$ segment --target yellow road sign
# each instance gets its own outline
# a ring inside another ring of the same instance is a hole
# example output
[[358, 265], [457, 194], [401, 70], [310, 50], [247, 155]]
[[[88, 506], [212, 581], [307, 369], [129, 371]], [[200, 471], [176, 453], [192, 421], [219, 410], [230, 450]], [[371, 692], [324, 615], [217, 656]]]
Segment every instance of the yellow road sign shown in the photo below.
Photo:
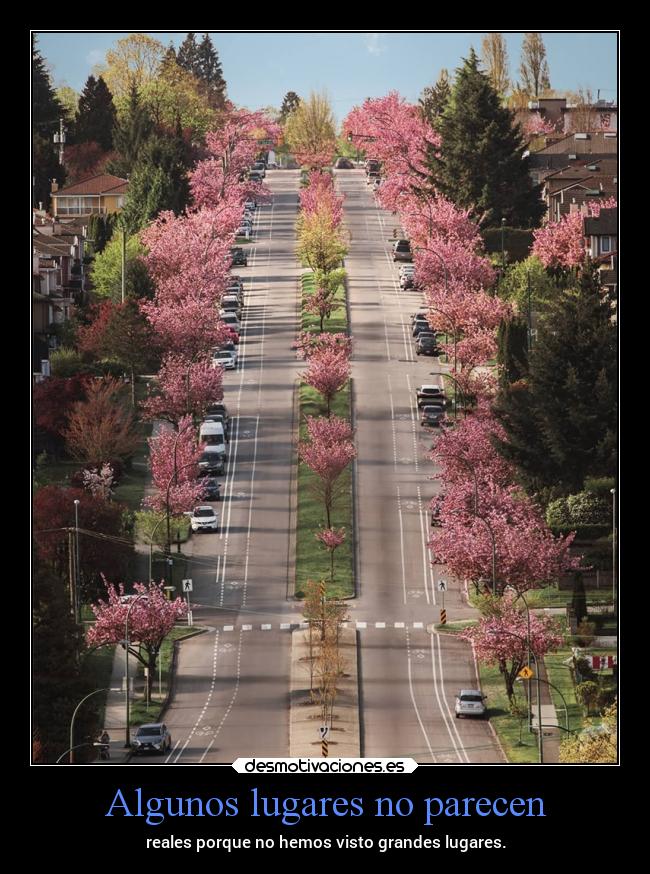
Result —
[[533, 671], [527, 665], [519, 671], [518, 676], [525, 680], [531, 679], [534, 675]]

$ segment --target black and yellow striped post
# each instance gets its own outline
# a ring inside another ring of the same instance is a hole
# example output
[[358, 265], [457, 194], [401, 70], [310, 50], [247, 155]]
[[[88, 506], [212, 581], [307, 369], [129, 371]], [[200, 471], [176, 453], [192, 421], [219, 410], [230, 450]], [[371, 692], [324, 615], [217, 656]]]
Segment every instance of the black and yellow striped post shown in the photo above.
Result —
[[322, 754], [323, 757], [328, 757], [328, 741], [324, 739], [321, 744]]
[[440, 623], [441, 625], [445, 625], [447, 621], [447, 615], [446, 608], [445, 610], [444, 608], [440, 610]]

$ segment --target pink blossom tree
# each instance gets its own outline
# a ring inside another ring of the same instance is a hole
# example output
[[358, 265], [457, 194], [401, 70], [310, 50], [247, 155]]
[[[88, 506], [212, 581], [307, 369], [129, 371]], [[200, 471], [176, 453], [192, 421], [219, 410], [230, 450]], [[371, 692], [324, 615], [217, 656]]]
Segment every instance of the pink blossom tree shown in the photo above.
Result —
[[223, 369], [219, 367], [212, 367], [211, 359], [206, 356], [195, 360], [171, 353], [165, 357], [156, 379], [156, 390], [141, 404], [144, 417], [148, 419], [163, 419], [177, 425], [184, 416], [201, 416], [210, 404], [219, 401], [223, 398]]
[[530, 637], [528, 626], [528, 619], [525, 610], [518, 608], [515, 594], [509, 593], [500, 598], [493, 597], [486, 601], [485, 614], [476, 625], [466, 628], [459, 636], [471, 643], [479, 661], [489, 665], [497, 665], [504, 679], [507, 695], [511, 701], [514, 697], [514, 683], [520, 671], [527, 663], [529, 649], [539, 663], [548, 652], [556, 651], [561, 645], [563, 638], [557, 620], [549, 616], [540, 616], [530, 613]]
[[321, 542], [330, 555], [330, 583], [333, 584], [334, 580], [334, 553], [337, 548], [342, 545], [345, 540], [346, 532], [345, 526], [339, 529], [331, 528], [322, 529], [315, 534], [315, 538]]
[[114, 472], [112, 467], [109, 463], [105, 463], [99, 468], [92, 468], [83, 470], [83, 486], [95, 497], [108, 501], [113, 496]]
[[[584, 213], [578, 209], [565, 215], [557, 222], [550, 222], [533, 232], [534, 240], [532, 248], [532, 254], [537, 256], [545, 267], [570, 269], [578, 266], [584, 262], [586, 255], [586, 244], [583, 227]], [[587, 209], [586, 215], [596, 217], [600, 214], [600, 210], [604, 208], [613, 208], [617, 206], [617, 201], [614, 197], [601, 201], [588, 201], [586, 205]]]
[[124, 644], [127, 613], [130, 606], [129, 621], [129, 653], [148, 669], [148, 697], [150, 697], [160, 647], [179, 619], [186, 615], [187, 606], [180, 596], [172, 601], [164, 597], [163, 580], [159, 583], [151, 582], [147, 585], [134, 582], [133, 587], [137, 595], [144, 595], [132, 607], [129, 601], [124, 601], [124, 584], [115, 585], [104, 580], [107, 592], [107, 600], [100, 600], [91, 606], [96, 621], [88, 630], [86, 636], [88, 647], [92, 649], [103, 646]]
[[348, 422], [340, 417], [320, 418], [307, 416], [306, 424], [309, 440], [299, 442], [299, 457], [318, 477], [317, 493], [323, 501], [326, 514], [327, 528], [331, 528], [331, 510], [337, 494], [336, 484], [343, 471], [356, 456], [356, 450], [352, 441], [352, 430]]
[[302, 375], [302, 381], [315, 389], [324, 397], [326, 404], [326, 416], [330, 418], [332, 397], [348, 382], [350, 375], [350, 361], [343, 347], [321, 349], [312, 353], [308, 361], [308, 368]]
[[304, 331], [299, 334], [294, 345], [297, 351], [298, 358], [302, 360], [309, 360], [313, 354], [326, 350], [337, 352], [341, 349], [349, 359], [352, 354], [352, 338], [348, 335], [344, 333], [333, 333], [329, 332], [315, 333]]
[[165, 512], [168, 516], [180, 514], [189, 510], [203, 497], [203, 486], [198, 478], [198, 462], [205, 446], [199, 442], [190, 415], [179, 420], [178, 431], [171, 429], [161, 431], [156, 437], [149, 438], [152, 478], [156, 492], [144, 500], [143, 504], [155, 510]]

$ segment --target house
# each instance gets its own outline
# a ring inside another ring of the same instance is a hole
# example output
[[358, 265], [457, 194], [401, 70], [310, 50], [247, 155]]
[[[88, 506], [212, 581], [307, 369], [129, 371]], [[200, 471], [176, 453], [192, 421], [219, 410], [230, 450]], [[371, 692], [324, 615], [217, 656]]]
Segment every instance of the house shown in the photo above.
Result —
[[583, 224], [587, 251], [590, 257], [598, 267], [602, 287], [607, 289], [615, 301], [617, 296], [618, 282], [618, 208], [609, 209], [601, 209], [598, 216], [584, 215]]
[[58, 346], [57, 327], [72, 317], [76, 307], [82, 302], [86, 293], [83, 261], [84, 255], [85, 227], [65, 224], [53, 220], [41, 212], [35, 211], [33, 217], [32, 242], [32, 336], [33, 372], [38, 373], [47, 372], [47, 367], [42, 368], [42, 361], [48, 362], [50, 351]]
[[581, 131], [598, 132], [616, 132], [618, 128], [618, 108], [615, 103], [602, 100], [598, 100], [590, 104], [581, 103], [575, 104], [569, 104], [566, 98], [540, 98], [528, 102], [527, 109], [519, 109], [515, 114], [523, 129], [529, 116], [537, 116], [543, 121], [553, 125], [558, 134], [566, 135]]
[[542, 196], [547, 206], [548, 221], [558, 222], [564, 215], [590, 201], [603, 201], [609, 198], [618, 196], [618, 164], [616, 158], [606, 158], [601, 160], [582, 161], [574, 165], [546, 173], [543, 180]]
[[104, 173], [95, 175], [63, 188], [59, 189], [55, 179], [52, 183], [52, 210], [55, 217], [78, 217], [96, 214], [103, 215], [116, 212], [123, 208], [128, 187], [128, 180], [109, 174]]

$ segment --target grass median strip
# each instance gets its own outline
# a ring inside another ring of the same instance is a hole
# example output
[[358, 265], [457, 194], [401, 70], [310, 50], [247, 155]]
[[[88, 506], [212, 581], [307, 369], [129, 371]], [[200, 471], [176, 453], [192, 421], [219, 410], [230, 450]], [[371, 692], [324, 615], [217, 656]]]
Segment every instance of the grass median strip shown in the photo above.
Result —
[[[331, 521], [332, 527], [346, 529], [346, 539], [334, 554], [334, 581], [330, 584], [330, 555], [314, 537], [320, 528], [327, 526], [322, 500], [313, 491], [319, 479], [306, 465], [299, 463], [297, 489], [296, 575], [295, 592], [297, 598], [303, 597], [305, 584], [310, 580], [327, 582], [327, 597], [351, 597], [355, 590], [353, 550], [354, 546], [352, 487], [352, 469], [348, 466], [338, 481], [338, 496], [334, 504]], [[325, 412], [325, 405], [320, 394], [309, 386], [301, 384], [299, 390], [300, 440], [306, 439], [305, 416], [322, 416]], [[314, 276], [310, 271], [302, 275], [302, 297], [301, 330], [319, 333], [320, 321], [319, 315], [305, 311], [305, 299], [314, 292]], [[344, 305], [332, 313], [332, 317], [324, 321], [324, 331], [332, 333], [347, 333], [348, 327], [345, 304], [345, 287], [341, 283], [334, 297]], [[331, 413], [351, 420], [351, 395], [349, 384], [333, 397]]]

